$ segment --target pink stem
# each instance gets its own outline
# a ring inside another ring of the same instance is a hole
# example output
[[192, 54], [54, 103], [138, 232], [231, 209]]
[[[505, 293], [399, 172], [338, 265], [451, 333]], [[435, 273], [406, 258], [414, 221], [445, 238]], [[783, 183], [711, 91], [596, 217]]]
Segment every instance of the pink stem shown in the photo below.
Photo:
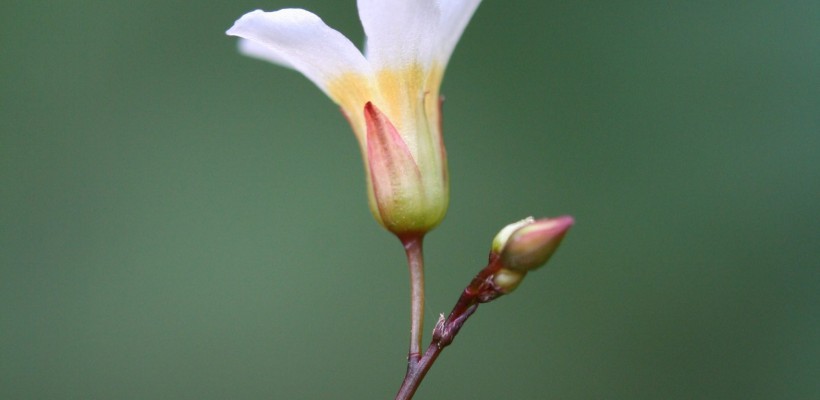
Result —
[[421, 349], [424, 309], [424, 269], [422, 244], [423, 240], [423, 236], [411, 236], [406, 238], [401, 239], [405, 249], [410, 275], [411, 301], [411, 316], [410, 343], [408, 357], [408, 369], [418, 362], [421, 356]]
[[450, 345], [466, 321], [476, 310], [479, 304], [491, 301], [504, 294], [492, 283], [492, 277], [500, 267], [494, 254], [489, 263], [471, 282], [464, 290], [446, 320], [440, 321], [435, 327], [430, 345], [422, 357], [414, 361], [412, 357], [412, 345], [411, 349], [411, 357], [405, 377], [395, 400], [411, 400], [426, 374], [445, 347]]

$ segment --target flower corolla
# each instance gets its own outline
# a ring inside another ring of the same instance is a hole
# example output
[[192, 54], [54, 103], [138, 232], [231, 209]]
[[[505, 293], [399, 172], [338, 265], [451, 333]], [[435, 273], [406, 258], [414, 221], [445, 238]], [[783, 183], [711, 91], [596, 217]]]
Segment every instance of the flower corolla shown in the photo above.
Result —
[[365, 51], [361, 51], [342, 34], [326, 25], [319, 17], [303, 9], [284, 9], [273, 12], [255, 11], [245, 14], [227, 31], [228, 35], [240, 37], [239, 48], [245, 54], [294, 69], [302, 73], [339, 105], [352, 127], [364, 158], [370, 208], [377, 221], [397, 236], [422, 235], [440, 223], [446, 213], [449, 200], [449, 183], [446, 154], [442, 138], [439, 89], [446, 65], [462, 33], [481, 0], [359, 0], [357, 4], [366, 39]]

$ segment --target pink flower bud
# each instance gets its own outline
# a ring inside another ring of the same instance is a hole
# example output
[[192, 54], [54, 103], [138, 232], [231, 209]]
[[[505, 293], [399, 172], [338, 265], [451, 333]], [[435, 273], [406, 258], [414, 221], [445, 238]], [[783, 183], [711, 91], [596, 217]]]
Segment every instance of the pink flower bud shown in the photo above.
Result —
[[554, 253], [565, 235], [574, 222], [573, 218], [568, 215], [556, 218], [535, 220], [529, 219], [513, 224], [515, 230], [506, 237], [500, 237], [504, 230], [497, 237], [494, 243], [494, 251], [500, 252], [500, 259], [504, 268], [523, 272], [535, 269], [545, 264]]

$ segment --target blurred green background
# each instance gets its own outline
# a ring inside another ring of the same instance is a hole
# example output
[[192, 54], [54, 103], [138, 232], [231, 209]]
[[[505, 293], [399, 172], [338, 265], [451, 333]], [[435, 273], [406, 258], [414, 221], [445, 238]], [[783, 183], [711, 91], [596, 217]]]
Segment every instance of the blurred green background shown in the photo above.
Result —
[[[481, 308], [435, 366], [416, 397], [420, 399], [804, 399], [820, 397], [820, 158], [820, 3], [816, 1], [670, 2], [486, 2], [480, 7], [453, 56], [445, 82], [445, 130], [452, 175], [452, 202], [447, 220], [427, 238], [428, 278], [427, 339], [438, 312], [448, 312], [464, 285], [483, 264], [493, 235], [505, 224], [526, 216], [574, 215], [578, 222], [549, 266], [531, 275], [515, 294]], [[0, 399], [384, 399], [393, 397], [404, 371], [409, 311], [407, 274], [400, 245], [373, 221], [366, 206], [361, 160], [352, 133], [335, 105], [298, 73], [240, 56], [225, 31], [244, 11], [295, 6], [310, 9], [360, 44], [362, 33], [353, 1], [9, 1], [0, 4]]]

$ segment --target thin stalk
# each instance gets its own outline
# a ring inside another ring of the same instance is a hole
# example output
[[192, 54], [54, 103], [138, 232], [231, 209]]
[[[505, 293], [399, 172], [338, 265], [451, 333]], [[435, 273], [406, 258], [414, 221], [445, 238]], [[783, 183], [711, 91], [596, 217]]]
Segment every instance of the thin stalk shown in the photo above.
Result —
[[424, 270], [422, 236], [414, 236], [401, 239], [405, 249], [410, 275], [411, 315], [410, 343], [408, 355], [408, 371], [421, 357], [421, 350], [424, 309]]

